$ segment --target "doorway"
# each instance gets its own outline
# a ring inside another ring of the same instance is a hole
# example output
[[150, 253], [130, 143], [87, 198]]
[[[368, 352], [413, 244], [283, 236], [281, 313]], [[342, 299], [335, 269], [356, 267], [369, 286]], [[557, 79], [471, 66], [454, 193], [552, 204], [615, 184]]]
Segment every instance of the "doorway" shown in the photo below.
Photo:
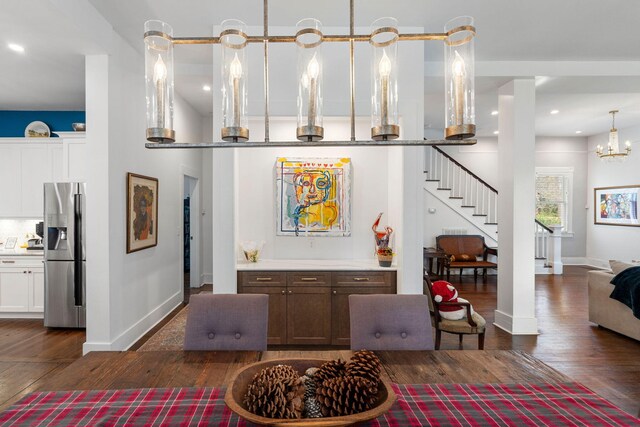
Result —
[[200, 210], [199, 201], [199, 179], [185, 173], [183, 176], [183, 200], [182, 204], [183, 222], [182, 247], [183, 255], [183, 302], [188, 305], [191, 289], [200, 286], [199, 249], [199, 218], [198, 214]]

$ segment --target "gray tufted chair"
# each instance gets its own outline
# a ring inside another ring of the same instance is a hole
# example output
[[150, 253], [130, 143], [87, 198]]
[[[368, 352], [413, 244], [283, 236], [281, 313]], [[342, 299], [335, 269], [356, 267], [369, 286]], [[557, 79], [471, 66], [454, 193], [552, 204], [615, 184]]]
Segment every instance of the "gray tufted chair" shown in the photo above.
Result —
[[350, 346], [352, 350], [366, 349], [371, 350], [430, 350], [434, 349], [431, 323], [428, 306], [428, 297], [421, 295], [394, 295], [378, 294], [376, 295], [350, 295], [349, 300], [351, 341]]
[[198, 294], [190, 298], [185, 331], [184, 350], [250, 350], [263, 351], [267, 349], [268, 308], [268, 295], [256, 294]]

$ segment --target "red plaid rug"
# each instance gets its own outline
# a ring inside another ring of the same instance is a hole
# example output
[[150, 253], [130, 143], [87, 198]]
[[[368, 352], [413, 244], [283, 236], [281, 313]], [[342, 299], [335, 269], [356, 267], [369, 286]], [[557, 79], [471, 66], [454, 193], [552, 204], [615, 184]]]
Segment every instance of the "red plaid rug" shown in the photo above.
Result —
[[[640, 426], [640, 420], [627, 414], [578, 383], [556, 384], [517, 384], [513, 385], [495, 384], [445, 384], [393, 385], [399, 399], [386, 414], [367, 424], [373, 426], [543, 426]], [[177, 388], [173, 389], [146, 389], [33, 393], [0, 414], [0, 426], [149, 426], [153, 425], [180, 426], [242, 426], [249, 425], [226, 408], [223, 399], [225, 390], [218, 388]]]

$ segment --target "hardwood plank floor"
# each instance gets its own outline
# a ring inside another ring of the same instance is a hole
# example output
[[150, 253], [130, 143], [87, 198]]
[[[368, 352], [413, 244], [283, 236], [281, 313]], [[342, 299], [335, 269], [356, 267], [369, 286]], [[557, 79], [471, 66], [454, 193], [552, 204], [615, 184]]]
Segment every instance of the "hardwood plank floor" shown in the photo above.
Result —
[[0, 410], [32, 391], [44, 380], [54, 375], [82, 356], [82, 345], [85, 340], [85, 331], [72, 329], [48, 329], [44, 327], [42, 320], [20, 319], [1, 319], [0, 324]]
[[[475, 286], [472, 276], [463, 276], [462, 282], [458, 282], [458, 275], [452, 278], [462, 297], [469, 299], [476, 310], [485, 317], [488, 323], [484, 349], [513, 349], [527, 352], [573, 379], [582, 383], [624, 410], [637, 415], [640, 408], [640, 342], [625, 337], [592, 324], [588, 320], [586, 272], [591, 269], [587, 267], [565, 267], [565, 274], [561, 276], [536, 276], [536, 314], [538, 318], [540, 336], [513, 336], [493, 326], [494, 312], [496, 305], [496, 277], [491, 275], [485, 284], [479, 279]], [[84, 331], [47, 329], [43, 327], [41, 320], [8, 320], [0, 320], [0, 410], [33, 390], [41, 383], [81, 356]], [[458, 339], [456, 335], [443, 334], [442, 349], [458, 349]], [[473, 337], [466, 337], [463, 343], [463, 349], [477, 349], [477, 340]], [[197, 293], [202, 289], [194, 289], [192, 293]]]

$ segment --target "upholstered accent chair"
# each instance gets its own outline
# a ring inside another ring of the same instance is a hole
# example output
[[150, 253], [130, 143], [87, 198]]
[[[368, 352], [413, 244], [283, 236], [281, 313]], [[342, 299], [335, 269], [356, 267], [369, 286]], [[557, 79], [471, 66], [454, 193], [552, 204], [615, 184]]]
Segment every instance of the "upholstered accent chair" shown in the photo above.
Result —
[[250, 350], [263, 351], [267, 349], [268, 307], [268, 295], [258, 294], [199, 294], [190, 297], [189, 310], [187, 317], [184, 344], [184, 350]]
[[445, 253], [445, 262], [444, 266], [447, 273], [447, 281], [450, 281], [450, 269], [459, 269], [461, 278], [464, 268], [470, 268], [474, 270], [474, 282], [477, 282], [477, 275], [478, 269], [482, 269], [483, 273], [483, 279], [486, 280], [487, 274], [487, 269], [497, 269], [498, 265], [487, 260], [489, 253], [497, 254], [497, 251], [486, 246], [483, 235], [441, 235], [436, 237], [436, 241], [437, 249]]
[[[478, 349], [483, 351], [484, 347], [485, 328], [486, 322], [484, 318], [476, 312], [471, 315], [471, 304], [462, 302], [449, 303], [444, 301], [439, 303], [435, 301], [432, 291], [432, 285], [428, 273], [425, 269], [423, 283], [423, 293], [428, 297], [429, 303], [429, 309], [436, 332], [435, 347], [437, 351], [440, 347], [442, 331], [443, 332], [459, 335], [459, 346], [462, 350], [463, 335], [478, 334]], [[458, 320], [453, 320], [445, 319], [440, 316], [438, 307], [443, 305], [464, 306], [467, 312], [465, 318]]]
[[350, 329], [350, 349], [355, 350], [365, 349], [372, 350], [430, 350], [434, 349], [430, 316], [428, 312], [428, 298], [423, 295], [401, 295], [376, 294], [372, 295], [349, 295]]

